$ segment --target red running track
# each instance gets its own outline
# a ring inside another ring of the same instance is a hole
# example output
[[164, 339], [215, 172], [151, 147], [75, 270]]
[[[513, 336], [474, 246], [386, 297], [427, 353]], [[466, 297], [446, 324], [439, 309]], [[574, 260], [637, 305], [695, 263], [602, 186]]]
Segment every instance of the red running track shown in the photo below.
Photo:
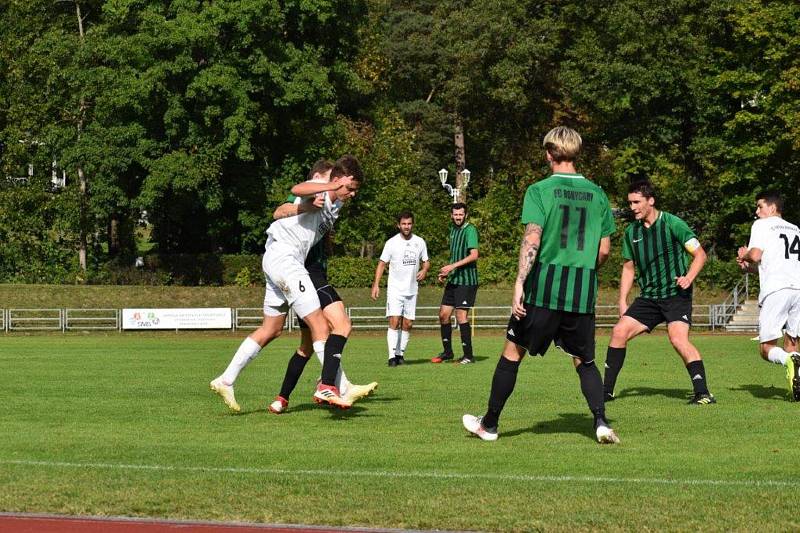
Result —
[[55, 515], [23, 514], [0, 513], [0, 532], [5, 533], [173, 533], [177, 532], [220, 533], [370, 533], [389, 530], [348, 528], [333, 528], [321, 526], [241, 524], [233, 523], [229, 524], [212, 522], [188, 521], [169, 521], [127, 518], [78, 517]]

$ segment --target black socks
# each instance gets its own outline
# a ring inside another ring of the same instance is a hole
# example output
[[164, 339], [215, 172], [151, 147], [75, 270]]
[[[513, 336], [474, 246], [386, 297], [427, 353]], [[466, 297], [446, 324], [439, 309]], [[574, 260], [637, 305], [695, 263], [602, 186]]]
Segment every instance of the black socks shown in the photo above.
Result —
[[501, 356], [497, 364], [493, 378], [492, 383], [487, 412], [483, 418], [482, 423], [483, 427], [490, 430], [496, 430], [498, 423], [499, 417], [507, 400], [513, 392], [517, 377], [520, 361], [512, 361]]

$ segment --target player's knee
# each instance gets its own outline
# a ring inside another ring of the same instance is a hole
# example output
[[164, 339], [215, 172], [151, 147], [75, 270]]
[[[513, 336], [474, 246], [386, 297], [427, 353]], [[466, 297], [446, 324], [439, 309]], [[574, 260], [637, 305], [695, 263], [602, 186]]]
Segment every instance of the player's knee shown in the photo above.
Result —
[[340, 335], [344, 337], [349, 337], [352, 330], [352, 323], [349, 318], [344, 318], [332, 329], [332, 333]]
[[687, 336], [681, 333], [669, 333], [668, 337], [670, 342], [675, 349], [682, 350], [688, 349], [692, 346], [689, 341]]
[[439, 314], [439, 320], [440, 324], [448, 324], [450, 321], [450, 313], [445, 313], [447, 312], [440, 311]]
[[407, 332], [411, 330], [413, 325], [413, 321], [404, 319], [402, 325], [402, 329]]
[[625, 325], [621, 323], [617, 323], [612, 330], [612, 342], [618, 343], [621, 342], [627, 342], [628, 338], [628, 329]]
[[769, 352], [774, 346], [766, 344], [761, 344], [759, 350], [760, 355], [765, 361], [769, 361]]

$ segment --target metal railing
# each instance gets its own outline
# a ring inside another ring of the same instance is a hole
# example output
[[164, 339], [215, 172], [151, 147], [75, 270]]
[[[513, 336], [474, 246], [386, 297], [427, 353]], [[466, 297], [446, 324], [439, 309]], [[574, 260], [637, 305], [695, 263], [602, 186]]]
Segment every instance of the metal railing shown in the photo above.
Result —
[[7, 309], [7, 331], [17, 330], [18, 331], [64, 331], [64, 309]]
[[736, 284], [728, 297], [722, 304], [718, 304], [713, 306], [711, 321], [713, 330], [718, 327], [725, 327], [733, 317], [740, 306], [744, 304], [749, 297], [750, 292], [749, 287], [749, 274], [745, 273], [742, 279]]
[[63, 328], [65, 331], [70, 330], [121, 330], [121, 311], [118, 309], [64, 309], [64, 323]]
[[[61, 331], [122, 330], [122, 311], [118, 309], [90, 309], [67, 308], [63, 309], [0, 309], [0, 331], [6, 332], [19, 331]], [[474, 329], [502, 329], [507, 325], [511, 311], [511, 306], [476, 306], [470, 313], [470, 323]], [[387, 328], [384, 306], [354, 306], [345, 308], [355, 330], [378, 330]], [[693, 327], [713, 329], [726, 325], [730, 317], [724, 314], [731, 308], [730, 304], [693, 305]], [[232, 308], [232, 330], [252, 330], [263, 324], [262, 308]], [[438, 306], [419, 306], [417, 310], [414, 329], [439, 329]], [[617, 305], [598, 305], [596, 309], [596, 328], [612, 328], [619, 318]], [[298, 317], [290, 310], [284, 328], [290, 332], [299, 328]], [[455, 317], [451, 317], [451, 322], [455, 327]]]

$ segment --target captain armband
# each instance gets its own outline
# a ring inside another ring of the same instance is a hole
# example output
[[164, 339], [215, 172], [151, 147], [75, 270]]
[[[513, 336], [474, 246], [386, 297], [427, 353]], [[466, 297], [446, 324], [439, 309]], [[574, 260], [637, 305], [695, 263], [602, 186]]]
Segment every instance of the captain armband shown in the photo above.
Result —
[[696, 251], [701, 248], [701, 244], [697, 238], [693, 238], [689, 240], [684, 244], [685, 249], [690, 253], [694, 253]]

